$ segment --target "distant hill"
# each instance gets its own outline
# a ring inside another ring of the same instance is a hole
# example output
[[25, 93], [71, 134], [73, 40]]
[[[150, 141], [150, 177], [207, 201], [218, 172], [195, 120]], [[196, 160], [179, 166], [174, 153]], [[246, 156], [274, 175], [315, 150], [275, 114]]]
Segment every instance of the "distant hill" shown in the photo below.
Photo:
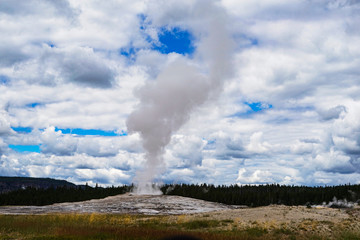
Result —
[[129, 192], [132, 188], [132, 186], [126, 186], [126, 185], [115, 187], [114, 186], [105, 188], [97, 186], [93, 187], [86, 185], [78, 185], [62, 180], [58, 180], [47, 178], [12, 177], [0, 177], [0, 206], [14, 205], [31, 206], [41, 206], [64, 202], [75, 202], [93, 199], [99, 199], [120, 194], [124, 194], [125, 192]]
[[76, 187], [78, 186], [74, 184], [64, 180], [59, 180], [48, 178], [41, 178], [21, 177], [0, 177], [0, 194], [21, 189], [25, 189], [28, 187], [30, 187], [38, 189], [47, 189], [51, 187], [55, 188], [60, 187], [66, 186], [67, 187]]

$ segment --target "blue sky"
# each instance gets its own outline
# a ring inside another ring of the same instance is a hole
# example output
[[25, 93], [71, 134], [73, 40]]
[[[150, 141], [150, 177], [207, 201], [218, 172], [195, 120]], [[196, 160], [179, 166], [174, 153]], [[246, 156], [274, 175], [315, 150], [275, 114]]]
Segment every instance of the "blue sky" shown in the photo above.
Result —
[[0, 84], [5, 84], [9, 82], [9, 78], [5, 75], [0, 75]]
[[40, 145], [13, 145], [11, 144], [10, 143], [9, 148], [21, 153], [33, 152], [40, 153]]
[[71, 129], [69, 128], [65, 129], [55, 128], [55, 131], [61, 131], [63, 135], [64, 134], [73, 134], [83, 136], [91, 135], [104, 136], [125, 136], [127, 135], [126, 131], [123, 130], [119, 132], [112, 130], [114, 131], [107, 131], [99, 129], [83, 129], [79, 128]]
[[254, 102], [250, 103], [246, 102], [245, 104], [249, 106], [251, 110], [251, 111], [256, 112], [257, 112], [267, 109], [271, 109], [272, 107], [272, 105], [270, 104], [268, 104], [260, 102]]
[[[355, 1], [334, 0], [330, 1], [243, 1], [227, 0], [205, 1], [155, 1], [107, 2], [100, 5], [95, 1], [84, 2], [73, 0], [35, 2], [30, 0], [25, 3], [18, 1], [7, 1], [0, 6], [0, 29], [3, 34], [0, 44], [0, 169], [0, 175], [62, 178], [77, 183], [112, 185], [132, 183], [146, 163], [146, 134], [150, 132], [154, 142], [161, 142], [161, 159], [158, 174], [153, 178], [166, 183], [177, 182], [227, 184], [255, 184], [272, 183], [302, 185], [330, 185], [360, 182], [360, 99], [359, 73], [360, 45], [359, 17], [360, 4]], [[138, 111], [140, 117], [134, 123], [140, 131], [129, 131], [129, 116]]]
[[179, 27], [173, 27], [175, 28], [168, 29], [164, 28], [160, 30], [159, 37], [159, 42], [157, 43], [153, 43], [153, 49], [162, 53], [163, 54], [176, 53], [186, 55], [191, 55], [194, 51], [195, 49], [193, 41], [194, 41], [194, 37], [189, 31], [180, 29]]
[[[189, 30], [178, 28], [180, 27], [175, 27], [168, 29], [164, 27], [164, 28], [159, 29], [158, 40], [154, 40], [148, 35], [146, 39], [151, 46], [151, 49], [159, 52], [163, 54], [177, 53], [184, 55], [190, 55], [190, 56], [194, 53], [195, 49], [194, 42], [195, 38]], [[131, 60], [135, 57], [137, 52], [141, 50], [140, 48], [137, 49], [133, 47], [127, 47], [129, 48], [124, 48], [120, 50], [120, 54]], [[146, 27], [142, 26], [140, 29], [146, 36]], [[147, 16], [143, 16], [144, 18]]]
[[32, 128], [30, 127], [11, 127], [13, 130], [19, 133], [30, 133], [32, 130]]

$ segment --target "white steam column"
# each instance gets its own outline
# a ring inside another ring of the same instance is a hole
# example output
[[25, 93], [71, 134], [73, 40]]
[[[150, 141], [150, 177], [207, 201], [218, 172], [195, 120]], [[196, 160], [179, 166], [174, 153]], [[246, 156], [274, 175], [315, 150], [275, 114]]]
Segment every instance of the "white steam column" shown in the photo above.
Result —
[[[145, 151], [146, 163], [142, 170], [138, 171], [134, 179], [136, 186], [135, 193], [140, 194], [161, 194], [160, 190], [154, 186], [153, 179], [165, 170], [163, 155], [165, 148], [171, 140], [171, 136], [187, 122], [191, 113], [199, 106], [203, 104], [208, 100], [216, 97], [222, 90], [224, 81], [232, 75], [232, 53], [233, 43], [226, 28], [227, 18], [225, 10], [211, 1], [198, 1], [192, 10], [192, 17], [204, 23], [202, 25], [188, 26], [198, 39], [195, 55], [201, 62], [197, 65], [203, 67], [201, 69], [192, 64], [190, 59], [180, 58], [169, 64], [157, 77], [155, 81], [149, 81], [138, 91], [138, 95], [140, 102], [136, 109], [131, 113], [127, 120], [128, 133], [133, 133], [138, 132], [142, 139], [142, 144]], [[207, 66], [205, 72], [203, 66]]]

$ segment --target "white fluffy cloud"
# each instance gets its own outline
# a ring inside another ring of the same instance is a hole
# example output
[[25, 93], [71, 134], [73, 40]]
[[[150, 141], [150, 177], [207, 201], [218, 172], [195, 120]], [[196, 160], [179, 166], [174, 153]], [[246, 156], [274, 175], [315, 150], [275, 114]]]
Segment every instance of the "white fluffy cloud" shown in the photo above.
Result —
[[55, 131], [55, 127], [50, 127], [46, 129], [45, 129], [43, 133], [41, 133], [41, 139], [43, 144], [42, 149], [44, 153], [49, 153], [57, 155], [70, 155], [74, 153], [76, 151], [77, 147], [77, 139], [75, 139], [68, 135], [62, 135], [61, 131]]
[[[144, 158], [139, 135], [84, 135], [65, 133], [60, 129], [89, 129], [120, 133], [126, 133], [126, 119], [139, 102], [134, 93], [145, 83], [155, 81], [159, 73], [177, 58], [206, 72], [203, 56], [211, 53], [206, 44], [199, 42], [208, 11], [219, 14], [203, 0], [191, 1], [78, 1], [74, 0], [48, 1], [10, 1], [2, 1], [0, 8], [0, 112], [0, 175], [9, 175], [63, 178], [78, 183], [118, 184], [131, 182], [135, 172], [143, 166]], [[282, 1], [276, 0], [256, 1], [214, 0], [215, 5], [225, 9], [217, 18], [229, 19], [227, 27], [235, 43], [232, 79], [224, 83], [222, 92], [191, 114], [188, 122], [172, 136], [170, 143], [166, 148], [164, 158], [167, 169], [157, 179], [164, 182], [205, 182], [217, 184], [248, 184], [271, 183], [317, 185], [326, 184], [359, 183], [360, 171], [360, 73], [359, 68], [360, 60], [360, 5], [358, 1], [344, 0], [318, 1]], [[194, 37], [192, 43], [196, 50], [193, 54], [161, 53], [151, 46], [160, 44], [160, 33], [172, 27], [188, 30]], [[14, 146], [38, 146], [40, 152], [21, 152], [12, 148]]]
[[239, 170], [238, 177], [236, 180], [239, 184], [258, 183], [270, 183], [272, 180], [272, 175], [270, 171], [256, 170], [253, 173], [249, 174], [246, 169], [242, 168], [240, 169]]

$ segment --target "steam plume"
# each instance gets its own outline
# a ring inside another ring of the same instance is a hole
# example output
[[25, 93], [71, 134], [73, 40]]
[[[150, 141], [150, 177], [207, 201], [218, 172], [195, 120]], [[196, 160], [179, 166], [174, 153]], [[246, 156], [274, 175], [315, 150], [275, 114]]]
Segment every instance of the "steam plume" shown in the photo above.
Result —
[[152, 193], [152, 182], [155, 177], [164, 170], [164, 161], [163, 157], [164, 149], [170, 141], [172, 134], [181, 128], [188, 120], [193, 111], [208, 100], [215, 97], [221, 92], [224, 80], [230, 76], [232, 68], [231, 50], [233, 45], [226, 29], [226, 12], [212, 1], [198, 1], [189, 16], [204, 24], [189, 26], [193, 33], [199, 38], [195, 55], [197, 59], [201, 60], [201, 66], [206, 66], [206, 70], [196, 67], [189, 59], [183, 58], [179, 58], [168, 65], [157, 77], [155, 81], [149, 81], [137, 92], [140, 102], [135, 111], [131, 113], [127, 120], [127, 128], [130, 133], [138, 132], [142, 139], [142, 143], [145, 150], [146, 163], [142, 171], [138, 172], [134, 180], [137, 185], [137, 192], [140, 194], [147, 194]]

